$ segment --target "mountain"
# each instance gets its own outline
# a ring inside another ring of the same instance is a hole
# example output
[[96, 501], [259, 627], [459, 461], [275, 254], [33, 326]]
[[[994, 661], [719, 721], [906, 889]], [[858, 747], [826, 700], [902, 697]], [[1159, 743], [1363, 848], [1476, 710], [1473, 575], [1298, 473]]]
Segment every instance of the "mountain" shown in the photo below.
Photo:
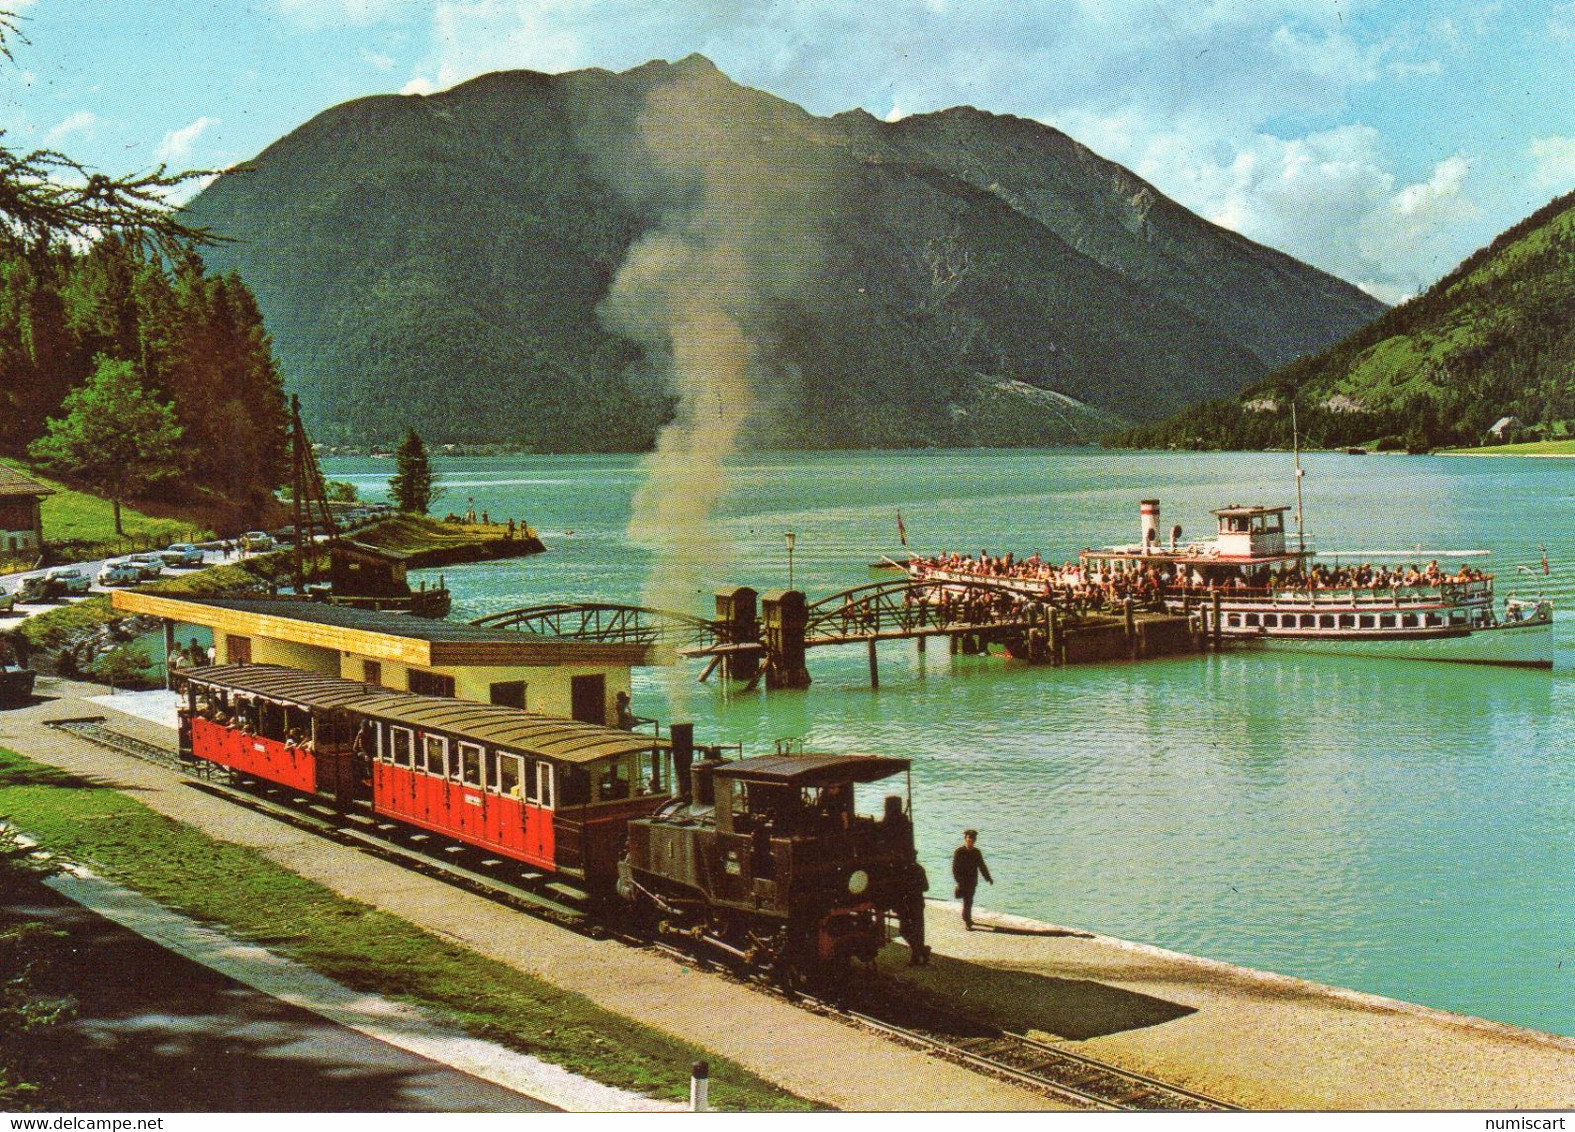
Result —
[[[388, 440], [413, 423], [435, 442], [515, 442], [550, 451], [645, 449], [673, 413], [736, 414], [749, 443], [777, 447], [1033, 444], [1092, 438], [1123, 422], [1158, 419], [1202, 398], [1227, 396], [1293, 358], [1336, 341], [1386, 309], [1351, 285], [1193, 216], [1140, 179], [1048, 126], [962, 107], [885, 124], [858, 110], [826, 119], [730, 80], [699, 55], [626, 71], [494, 72], [437, 95], [368, 97], [328, 109], [205, 190], [189, 207], [191, 219], [235, 240], [204, 253], [213, 270], [238, 269], [259, 298], [281, 365], [321, 441]], [[737, 366], [740, 375], [690, 388], [675, 356], [690, 367]], [[730, 357], [715, 355], [717, 318], [740, 333]]]
[[1427, 290], [1329, 349], [1289, 364], [1231, 399], [1198, 405], [1162, 423], [1129, 431], [1119, 442], [1136, 447], [1259, 448], [1291, 444], [1290, 399], [1294, 390], [1303, 443], [1333, 448], [1379, 441], [1384, 447], [1417, 449], [1569, 434], [1575, 426], [1575, 235], [1575, 195], [1560, 196], [1495, 239]]

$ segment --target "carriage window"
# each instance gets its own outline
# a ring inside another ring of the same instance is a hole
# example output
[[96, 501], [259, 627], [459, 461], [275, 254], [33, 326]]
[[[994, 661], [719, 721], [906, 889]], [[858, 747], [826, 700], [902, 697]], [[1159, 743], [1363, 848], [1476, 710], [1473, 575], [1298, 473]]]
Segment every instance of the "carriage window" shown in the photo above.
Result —
[[[560, 800], [564, 805], [583, 804], [588, 800], [588, 778], [580, 768], [566, 768], [568, 772], [563, 783]], [[548, 762], [536, 762], [536, 802], [547, 809], [555, 808], [553, 767]]]
[[669, 793], [671, 789], [670, 763], [666, 753], [658, 749], [651, 749], [638, 753], [637, 758], [637, 769], [636, 792], [643, 795], [657, 795]]
[[515, 755], [494, 752], [494, 772], [489, 778], [489, 788], [507, 797], [516, 798], [521, 797], [520, 780], [520, 757]]
[[459, 758], [461, 773], [461, 779], [464, 785], [479, 788], [483, 786], [483, 748], [477, 745], [461, 742], [459, 746]]
[[424, 736], [423, 741], [425, 757], [424, 762], [424, 769], [427, 774], [442, 777], [446, 772], [445, 766], [447, 749], [447, 740], [443, 738], [434, 736]]
[[409, 729], [398, 727], [390, 727], [389, 731], [390, 737], [391, 761], [397, 766], [408, 769], [413, 768], [413, 734]]
[[628, 798], [631, 793], [630, 771], [629, 758], [621, 758], [600, 764], [595, 769], [596, 801], [603, 802]]

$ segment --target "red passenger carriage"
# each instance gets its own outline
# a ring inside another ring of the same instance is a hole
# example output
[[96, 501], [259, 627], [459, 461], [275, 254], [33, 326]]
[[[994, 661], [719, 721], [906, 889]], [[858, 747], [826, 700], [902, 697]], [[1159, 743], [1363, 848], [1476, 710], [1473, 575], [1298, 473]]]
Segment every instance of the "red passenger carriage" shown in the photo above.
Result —
[[377, 814], [450, 837], [579, 880], [595, 892], [611, 890], [625, 845], [628, 819], [650, 813], [673, 795], [669, 743], [656, 737], [579, 722], [545, 718], [514, 708], [396, 692], [356, 681], [266, 665], [227, 665], [182, 672], [181, 748], [185, 756], [305, 792], [331, 795], [339, 805], [366, 804]]

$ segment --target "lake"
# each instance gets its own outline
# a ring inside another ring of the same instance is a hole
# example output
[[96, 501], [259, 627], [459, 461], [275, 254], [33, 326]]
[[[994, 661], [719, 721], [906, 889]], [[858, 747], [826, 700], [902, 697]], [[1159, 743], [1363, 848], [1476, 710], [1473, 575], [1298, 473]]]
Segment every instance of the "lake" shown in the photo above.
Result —
[[[1555, 459], [1314, 455], [1303, 456], [1308, 538], [1322, 550], [1435, 550], [1487, 549], [1502, 592], [1544, 590], [1558, 602], [1556, 672], [1254, 652], [1056, 669], [1029, 668], [997, 657], [951, 657], [938, 639], [921, 658], [911, 642], [881, 645], [881, 688], [871, 692], [863, 646], [811, 650], [807, 692], [746, 693], [696, 681], [699, 664], [635, 670], [635, 712], [696, 721], [700, 741], [742, 742], [750, 754], [773, 750], [779, 738], [802, 739], [807, 748], [911, 756], [915, 819], [933, 894], [949, 895], [949, 854], [964, 827], [974, 827], [998, 883], [981, 894], [983, 906], [1515, 1024], [1575, 1035], [1571, 909], [1575, 907], [1575, 679], [1575, 463]], [[1179, 521], [1190, 538], [1212, 534], [1212, 507], [1295, 501], [1288, 454], [1139, 453], [1080, 450], [770, 454], [735, 461], [712, 524], [718, 545], [687, 582], [690, 612], [711, 615], [714, 589], [733, 584], [782, 589], [789, 580], [785, 531], [794, 531], [793, 580], [811, 599], [870, 581], [869, 563], [898, 552], [898, 509], [914, 549], [1033, 553], [1067, 561], [1083, 548], [1138, 540], [1138, 500], [1162, 500], [1161, 531]], [[444, 496], [433, 509], [529, 520], [550, 548], [544, 556], [444, 570], [459, 619], [550, 601], [639, 601], [653, 554], [626, 537], [632, 495], [644, 478], [637, 456], [435, 459]], [[326, 474], [358, 484], [365, 499], [384, 499], [392, 460], [330, 459]], [[1541, 576], [1541, 545], [1553, 571]]]

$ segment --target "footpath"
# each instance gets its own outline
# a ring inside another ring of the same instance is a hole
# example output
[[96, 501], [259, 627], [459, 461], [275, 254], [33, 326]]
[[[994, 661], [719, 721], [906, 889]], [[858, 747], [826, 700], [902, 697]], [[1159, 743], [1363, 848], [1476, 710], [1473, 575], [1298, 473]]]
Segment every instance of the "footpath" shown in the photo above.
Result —
[[[966, 1003], [996, 1023], [1254, 1110], [1471, 1110], [1575, 1108], [1575, 1040], [1458, 1015], [1014, 917], [975, 913], [987, 930], [963, 933], [954, 906], [933, 903], [927, 911], [935, 959], [928, 968], [909, 969], [901, 947], [889, 948], [882, 960], [889, 974]], [[1044, 1098], [743, 987], [610, 941], [591, 941], [399, 866], [311, 836], [189, 788], [170, 771], [96, 747], [43, 725], [44, 720], [106, 713], [103, 704], [80, 699], [101, 689], [57, 684], [41, 691], [63, 698], [0, 715], [0, 743], [40, 761], [129, 790], [150, 807], [218, 838], [255, 848], [298, 874], [592, 1000], [600, 1006], [728, 1057], [805, 1098], [836, 1108], [859, 1110], [1019, 1110], [1057, 1107]], [[117, 729], [168, 745], [169, 730], [128, 715], [113, 720]]]

